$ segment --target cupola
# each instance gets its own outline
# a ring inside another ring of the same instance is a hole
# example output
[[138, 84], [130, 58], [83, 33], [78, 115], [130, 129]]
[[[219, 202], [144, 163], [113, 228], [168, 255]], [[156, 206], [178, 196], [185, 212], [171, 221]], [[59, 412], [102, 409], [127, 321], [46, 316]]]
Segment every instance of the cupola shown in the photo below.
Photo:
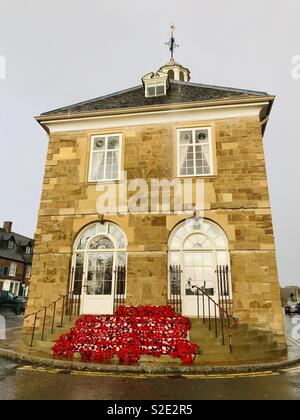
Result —
[[159, 69], [159, 73], [160, 72], [167, 74], [170, 80], [174, 80], [178, 81], [189, 82], [190, 80], [190, 73], [189, 69], [188, 69], [177, 63], [176, 63], [174, 59], [171, 59], [168, 63]]
[[174, 34], [175, 30], [175, 26], [173, 23], [171, 26], [170, 39], [166, 44], [169, 48], [170, 52], [170, 61], [165, 65], [160, 68], [157, 72], [153, 72], [149, 73], [142, 78], [143, 83], [145, 90], [145, 97], [155, 97], [160, 96], [167, 95], [168, 90], [171, 86], [171, 81], [190, 82], [190, 73], [189, 69], [176, 62], [174, 58], [174, 53], [175, 49], [180, 46], [175, 42]]

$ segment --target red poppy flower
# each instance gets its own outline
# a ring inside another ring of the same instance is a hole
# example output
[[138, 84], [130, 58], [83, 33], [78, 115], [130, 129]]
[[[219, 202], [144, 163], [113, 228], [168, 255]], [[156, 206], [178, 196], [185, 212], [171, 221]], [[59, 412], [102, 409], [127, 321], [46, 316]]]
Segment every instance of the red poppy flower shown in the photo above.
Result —
[[76, 322], [76, 326], [70, 330], [70, 334], [62, 335], [60, 339], [56, 341], [53, 347], [54, 358], [72, 358], [75, 352], [80, 352], [83, 361], [103, 362], [107, 361], [118, 355], [120, 363], [131, 364], [137, 364], [142, 354], [157, 357], [167, 355], [173, 358], [181, 358], [186, 365], [193, 362], [199, 350], [198, 346], [189, 342], [188, 332], [192, 326], [188, 318], [176, 315], [171, 306], [156, 307], [152, 306], [139, 306], [137, 307], [120, 307], [115, 315], [81, 316]]

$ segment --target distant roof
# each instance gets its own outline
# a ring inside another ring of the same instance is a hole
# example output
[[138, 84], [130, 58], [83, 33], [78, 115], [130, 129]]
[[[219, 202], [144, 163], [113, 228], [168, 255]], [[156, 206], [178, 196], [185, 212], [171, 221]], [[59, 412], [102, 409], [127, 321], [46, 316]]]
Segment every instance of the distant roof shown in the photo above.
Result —
[[19, 243], [20, 243], [21, 246], [25, 246], [29, 243], [33, 241], [33, 239], [16, 233], [14, 232], [7, 233], [5, 229], [1, 228], [0, 229], [0, 239], [6, 239], [6, 240], [13, 236], [14, 237], [16, 242]]
[[[31, 262], [32, 256], [27, 254], [21, 249], [30, 245], [32, 248], [34, 244], [34, 240], [14, 232], [7, 233], [5, 229], [0, 228], [0, 257], [11, 260], [29, 263]], [[14, 240], [17, 245], [14, 250], [8, 249], [6, 243], [10, 240]]]
[[254, 91], [206, 85], [187, 82], [181, 82], [172, 80], [170, 89], [168, 91], [167, 95], [146, 98], [143, 84], [129, 89], [75, 104], [48, 112], [41, 114], [44, 116], [49, 116], [63, 114], [68, 114], [86, 112], [111, 110], [116, 109], [122, 109], [155, 105], [163, 105], [193, 102], [202, 102], [216, 100], [240, 98], [248, 98], [262, 96], [269, 96], [267, 93]]

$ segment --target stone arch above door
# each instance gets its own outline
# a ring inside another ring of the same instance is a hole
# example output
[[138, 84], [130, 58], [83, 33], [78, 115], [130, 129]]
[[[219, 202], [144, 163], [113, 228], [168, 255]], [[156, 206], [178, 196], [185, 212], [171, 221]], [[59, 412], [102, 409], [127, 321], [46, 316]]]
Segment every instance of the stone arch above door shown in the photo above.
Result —
[[190, 316], [196, 316], [197, 303], [194, 295], [196, 290], [193, 286], [204, 289], [216, 302], [220, 299], [220, 294], [218, 289], [217, 266], [230, 266], [229, 244], [227, 236], [221, 227], [212, 221], [207, 219], [187, 219], [175, 227], [171, 233], [168, 241], [169, 255], [168, 257], [170, 270], [169, 293], [169, 299], [171, 300], [180, 293], [184, 314]]
[[[105, 314], [113, 313], [115, 301], [118, 295], [122, 294], [123, 299], [125, 298], [126, 286], [127, 246], [128, 244], [126, 236], [121, 228], [117, 225], [111, 222], [98, 222], [90, 224], [80, 232], [77, 237], [74, 244], [72, 269], [70, 287], [78, 295], [82, 295], [81, 313], [90, 314]], [[122, 271], [122, 283], [119, 275]]]
[[169, 246], [169, 250], [180, 250], [186, 245], [185, 243], [187, 239], [193, 235], [203, 235], [207, 240], [201, 245], [205, 248], [210, 247], [217, 249], [224, 249], [228, 250], [228, 240], [226, 235], [222, 228], [214, 222], [208, 219], [187, 219], [178, 225], [174, 228], [170, 235], [168, 244]]

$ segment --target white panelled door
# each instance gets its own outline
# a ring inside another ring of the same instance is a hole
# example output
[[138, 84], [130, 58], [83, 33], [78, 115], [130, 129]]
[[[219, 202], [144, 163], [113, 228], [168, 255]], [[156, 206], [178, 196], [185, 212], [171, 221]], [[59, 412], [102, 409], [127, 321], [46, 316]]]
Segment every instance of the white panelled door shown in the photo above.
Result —
[[87, 258], [87, 281], [84, 291], [83, 295], [82, 314], [99, 314], [100, 307], [103, 314], [112, 314], [114, 306], [114, 254], [109, 252], [101, 253], [88, 253]]
[[[81, 313], [88, 315], [112, 314], [114, 309], [116, 274], [118, 268], [122, 268], [126, 274], [127, 256], [127, 239], [120, 227], [113, 223], [109, 222], [99, 223], [101, 222], [90, 225], [82, 231], [75, 242], [74, 251], [72, 275], [70, 289], [77, 295], [81, 295]], [[124, 296], [126, 292], [126, 278], [124, 278], [123, 292]]]
[[[181, 295], [183, 315], [192, 317], [203, 316], [208, 317], [211, 308], [211, 316], [215, 316], [215, 305], [211, 301], [211, 307], [207, 298], [203, 299], [203, 295], [199, 289], [205, 290], [205, 293], [211, 297], [217, 304], [222, 297], [219, 294], [217, 276], [216, 270], [218, 265], [230, 266], [230, 260], [228, 248], [228, 240], [223, 230], [215, 223], [206, 219], [188, 219], [175, 228], [170, 237], [169, 242], [169, 267], [180, 267], [181, 275]], [[170, 276], [169, 295], [170, 299], [174, 298], [174, 291], [171, 284], [172, 276]], [[198, 292], [200, 295], [198, 299]]]
[[[199, 298], [197, 295], [197, 289], [192, 287], [193, 286], [203, 289], [217, 302], [218, 295], [215, 278], [215, 266], [213, 252], [209, 251], [202, 251], [192, 252], [186, 251], [183, 255], [183, 311], [186, 316], [192, 316], [192, 317], [204, 314], [204, 315], [208, 315], [209, 311], [209, 304], [207, 299], [204, 300], [204, 309], [203, 306], [203, 301], [201, 293], [199, 291]], [[213, 309], [211, 305], [211, 310]]]

